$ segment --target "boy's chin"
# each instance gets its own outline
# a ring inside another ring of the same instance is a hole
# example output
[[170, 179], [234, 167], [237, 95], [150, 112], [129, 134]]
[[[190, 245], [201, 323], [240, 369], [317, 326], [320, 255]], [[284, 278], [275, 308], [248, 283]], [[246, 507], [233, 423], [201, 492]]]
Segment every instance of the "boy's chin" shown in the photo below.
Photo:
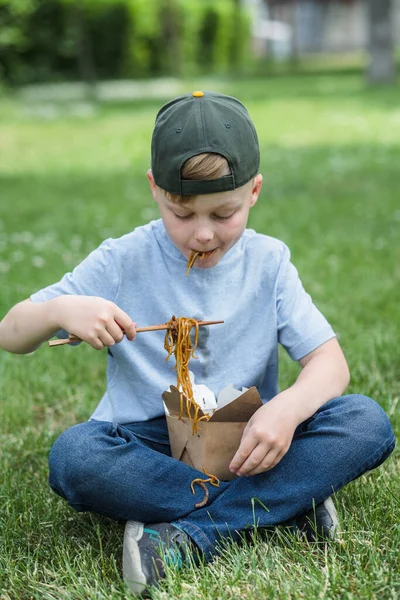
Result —
[[194, 267], [202, 269], [208, 269], [213, 267], [217, 265], [220, 259], [221, 258], [217, 258], [213, 257], [209, 259], [199, 260], [195, 261]]

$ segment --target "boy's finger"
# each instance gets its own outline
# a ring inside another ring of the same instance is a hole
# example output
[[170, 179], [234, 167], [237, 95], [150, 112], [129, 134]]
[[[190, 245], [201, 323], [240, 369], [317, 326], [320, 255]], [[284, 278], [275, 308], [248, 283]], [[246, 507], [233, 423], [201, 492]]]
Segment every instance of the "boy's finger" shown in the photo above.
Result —
[[230, 472], [236, 473], [240, 468], [254, 449], [258, 444], [251, 436], [243, 438], [240, 445], [229, 466]]
[[130, 341], [132, 341], [135, 339], [136, 335], [136, 323], [135, 323], [131, 321], [131, 323], [128, 329], [124, 331]]
[[281, 457], [279, 452], [278, 454], [271, 449], [265, 456], [263, 460], [261, 461], [257, 467], [250, 471], [247, 475], [256, 475], [267, 471], [273, 468], [279, 461]]
[[105, 330], [100, 333], [98, 337], [99, 339], [102, 343], [104, 347], [109, 347], [114, 345], [115, 344], [115, 340], [114, 339], [107, 330]]
[[136, 335], [136, 325], [129, 316], [123, 310], [116, 306], [115, 319], [116, 322], [130, 340], [133, 341]]
[[237, 471], [237, 475], [249, 475], [255, 470], [260, 467], [260, 465], [265, 458], [267, 450], [264, 444], [258, 444], [254, 450], [250, 454]]
[[112, 336], [116, 343], [118, 343], [122, 341], [124, 337], [124, 331], [115, 320], [114, 322], [109, 323], [106, 329], [111, 336]]

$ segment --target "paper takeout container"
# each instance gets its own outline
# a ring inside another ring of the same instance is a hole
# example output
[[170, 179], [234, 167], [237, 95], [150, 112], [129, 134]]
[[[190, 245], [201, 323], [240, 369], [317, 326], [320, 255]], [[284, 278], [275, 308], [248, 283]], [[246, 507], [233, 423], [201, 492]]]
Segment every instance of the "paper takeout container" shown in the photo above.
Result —
[[[224, 407], [217, 409], [208, 421], [200, 421], [197, 426], [197, 432], [193, 435], [193, 422], [189, 419], [186, 409], [186, 402], [183, 403], [184, 407], [183, 417], [179, 420], [180, 408], [180, 391], [175, 387], [170, 385], [170, 391], [165, 391], [162, 396], [169, 413], [166, 415], [172, 456], [177, 459], [201, 471], [204, 467], [208, 473], [215, 475], [220, 479], [227, 481], [237, 477], [229, 471], [229, 465], [239, 446], [244, 428], [251, 417], [262, 404], [258, 391], [253, 386]], [[199, 417], [203, 416], [203, 412], [199, 408]]]

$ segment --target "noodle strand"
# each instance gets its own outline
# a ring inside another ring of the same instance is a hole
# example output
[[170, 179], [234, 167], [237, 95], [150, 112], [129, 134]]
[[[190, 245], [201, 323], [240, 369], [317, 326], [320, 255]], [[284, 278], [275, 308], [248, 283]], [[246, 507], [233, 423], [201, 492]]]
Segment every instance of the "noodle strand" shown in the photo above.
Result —
[[201, 261], [205, 257], [205, 253], [203, 252], [192, 250], [189, 258], [187, 264], [187, 268], [186, 275], [187, 277], [196, 260], [198, 257]]
[[215, 487], [220, 487], [220, 480], [214, 475], [208, 473], [203, 466], [202, 471], [209, 477], [206, 479], [198, 478], [194, 479], [191, 483], [191, 490], [193, 495], [195, 494], [194, 485], [199, 485], [204, 490], [205, 494], [203, 500], [195, 505], [196, 508], [199, 508], [203, 506], [207, 503], [209, 497], [209, 493], [207, 488], [205, 484], [208, 483]]

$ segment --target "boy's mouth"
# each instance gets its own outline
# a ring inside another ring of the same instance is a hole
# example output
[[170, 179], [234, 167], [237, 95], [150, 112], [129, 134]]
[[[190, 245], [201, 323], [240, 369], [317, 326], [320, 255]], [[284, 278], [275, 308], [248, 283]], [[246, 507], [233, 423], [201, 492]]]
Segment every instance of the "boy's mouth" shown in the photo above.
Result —
[[203, 260], [209, 258], [215, 254], [217, 252], [218, 248], [215, 248], [215, 249], [205, 252], [197, 250], [192, 250], [192, 252], [198, 252], [198, 258], [199, 260]]
[[201, 253], [203, 254], [205, 259], [209, 258], [214, 255], [217, 251], [218, 249], [216, 248], [207, 252]]

